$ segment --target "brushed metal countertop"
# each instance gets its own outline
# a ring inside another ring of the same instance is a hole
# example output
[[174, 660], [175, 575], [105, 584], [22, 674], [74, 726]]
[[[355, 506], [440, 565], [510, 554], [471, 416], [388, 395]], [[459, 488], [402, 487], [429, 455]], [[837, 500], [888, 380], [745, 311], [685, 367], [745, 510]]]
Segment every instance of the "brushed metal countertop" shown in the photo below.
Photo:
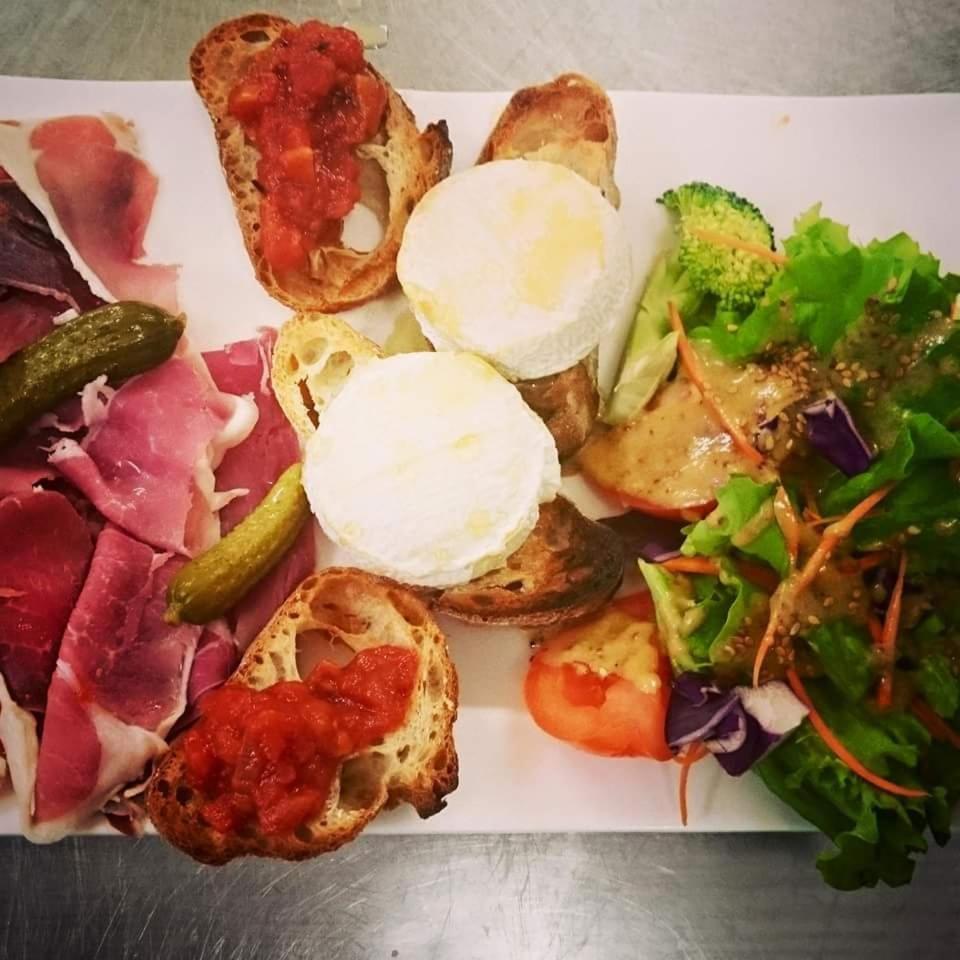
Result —
[[[131, 958], [385, 960], [503, 958], [805, 960], [812, 958], [955, 958], [960, 955], [960, 846], [925, 856], [911, 888], [842, 895], [823, 887], [812, 861], [822, 842], [815, 835], [594, 835], [364, 837], [338, 853], [303, 865], [241, 862], [216, 871], [198, 866], [154, 839], [93, 838], [68, 840], [51, 849], [0, 838], [0, 960]], [[507, 90], [571, 68], [587, 72], [609, 87], [706, 92], [828, 95], [960, 91], [960, 4], [953, 0], [763, 2], [759, 0], [582, 0], [555, 4], [546, 0], [448, 0], [307, 2], [228, 0], [0, 0], [0, 73], [99, 79], [184, 79], [186, 56], [194, 40], [216, 21], [261, 6], [292, 17], [349, 18], [390, 25], [390, 42], [373, 57], [398, 87]]]

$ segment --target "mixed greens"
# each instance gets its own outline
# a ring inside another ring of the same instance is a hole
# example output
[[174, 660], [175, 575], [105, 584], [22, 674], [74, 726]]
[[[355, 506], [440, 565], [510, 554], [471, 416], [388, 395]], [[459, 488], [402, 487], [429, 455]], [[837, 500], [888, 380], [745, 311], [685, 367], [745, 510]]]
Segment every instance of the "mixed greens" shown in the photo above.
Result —
[[[683, 523], [680, 549], [640, 562], [676, 679], [667, 740], [679, 752], [695, 743], [717, 755], [737, 755], [725, 765], [736, 775], [751, 767], [774, 793], [824, 832], [835, 844], [817, 863], [827, 883], [841, 889], [909, 882], [917, 854], [949, 838], [951, 809], [960, 797], [960, 325], [957, 314], [960, 279], [904, 234], [860, 245], [816, 206], [800, 216], [778, 253], [771, 228], [755, 205], [725, 190], [696, 182], [668, 191], [660, 200], [676, 219], [676, 244], [656, 262], [641, 302], [605, 420], [616, 426], [641, 421], [662, 390], [685, 379], [695, 386], [735, 445], [747, 441], [758, 455], [716, 487], [709, 512]], [[754, 380], [785, 376], [793, 388], [789, 404], [744, 421], [709, 371], [722, 367], [750, 370]], [[768, 688], [756, 717], [746, 702]]]

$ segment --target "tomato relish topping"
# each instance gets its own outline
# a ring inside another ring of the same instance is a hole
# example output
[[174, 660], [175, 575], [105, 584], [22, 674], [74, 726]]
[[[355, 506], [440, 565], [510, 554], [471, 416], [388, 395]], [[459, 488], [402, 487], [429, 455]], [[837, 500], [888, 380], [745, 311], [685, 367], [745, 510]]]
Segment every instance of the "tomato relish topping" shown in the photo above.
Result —
[[310, 20], [300, 26], [287, 28], [269, 48], [256, 55], [228, 98], [228, 113], [240, 121], [247, 138], [260, 154], [256, 180], [264, 193], [260, 210], [262, 255], [275, 270], [283, 272], [307, 268], [310, 248], [339, 241], [343, 220], [360, 198], [360, 166], [354, 147], [371, 139], [379, 129], [386, 104], [386, 89], [365, 62], [362, 40], [352, 31]]
[[341, 760], [375, 744], [402, 724], [408, 711], [418, 669], [417, 653], [397, 646], [381, 646], [360, 651], [342, 668], [328, 661], [320, 661], [304, 681], [283, 681], [259, 691], [231, 682], [203, 699], [201, 720], [183, 736], [188, 783], [203, 794], [202, 819], [220, 833], [230, 833], [253, 825], [267, 835], [287, 834], [323, 810]]

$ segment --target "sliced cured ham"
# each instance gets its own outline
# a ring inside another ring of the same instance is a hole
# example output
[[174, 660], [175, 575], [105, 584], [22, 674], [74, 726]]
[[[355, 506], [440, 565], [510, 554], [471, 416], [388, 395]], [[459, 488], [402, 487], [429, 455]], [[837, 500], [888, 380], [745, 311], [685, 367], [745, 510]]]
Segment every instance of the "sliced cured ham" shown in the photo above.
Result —
[[[246, 494], [231, 501], [220, 512], [221, 533], [226, 534], [256, 507], [282, 472], [300, 457], [299, 441], [276, 400], [270, 382], [270, 359], [277, 331], [264, 330], [258, 338], [233, 343], [220, 350], [203, 354], [210, 372], [220, 390], [235, 394], [252, 395], [259, 411], [257, 425], [244, 442], [226, 453], [216, 473], [217, 487], [221, 491], [246, 490]], [[313, 570], [315, 555], [313, 528], [309, 524], [282, 562], [250, 592], [232, 613], [231, 624], [239, 647], [242, 651], [264, 626], [293, 589]]]
[[0, 363], [24, 347], [40, 339], [54, 329], [54, 319], [64, 311], [63, 304], [50, 297], [9, 289], [4, 293], [0, 293]]
[[218, 391], [202, 359], [185, 349], [159, 367], [129, 380], [110, 396], [92, 406], [97, 415], [83, 441], [67, 438], [56, 443], [49, 461], [85, 495], [106, 518], [148, 545], [191, 556], [209, 547], [220, 537], [216, 512], [223, 500], [214, 495], [214, 471], [226, 451], [244, 441], [256, 423], [257, 409], [251, 400]]
[[62, 494], [50, 491], [29, 491], [0, 499], [0, 670], [12, 700], [25, 710], [42, 712], [64, 629], [81, 589], [93, 549], [93, 544], [87, 523]]
[[0, 167], [0, 362], [51, 331], [54, 326], [54, 319], [68, 309], [85, 311], [103, 302], [91, 292], [86, 282], [73, 266], [67, 251], [51, 231], [42, 215]]
[[157, 304], [173, 312], [178, 311], [176, 289], [178, 267], [138, 263], [145, 254], [143, 240], [156, 196], [158, 180], [143, 161], [129, 146], [130, 130], [112, 118], [85, 116], [57, 118], [37, 125], [30, 135], [30, 146], [38, 152], [35, 162], [37, 178], [45, 191], [63, 229], [80, 256], [117, 299], [138, 299]]
[[190, 669], [201, 628], [186, 624], [174, 627], [164, 621], [167, 585], [184, 561], [141, 544], [113, 526], [107, 526], [99, 536], [87, 578], [65, 631], [49, 692], [36, 772], [34, 816], [31, 832], [35, 839], [54, 840], [85, 822], [123, 786], [141, 775], [149, 762], [166, 749], [164, 738], [183, 711]]
[[58, 304], [57, 313], [69, 307], [82, 312], [100, 304], [102, 300], [92, 293], [87, 283], [74, 266], [66, 249], [53, 233], [43, 216], [13, 180], [6, 177], [6, 172], [0, 169], [0, 286], [42, 295]]

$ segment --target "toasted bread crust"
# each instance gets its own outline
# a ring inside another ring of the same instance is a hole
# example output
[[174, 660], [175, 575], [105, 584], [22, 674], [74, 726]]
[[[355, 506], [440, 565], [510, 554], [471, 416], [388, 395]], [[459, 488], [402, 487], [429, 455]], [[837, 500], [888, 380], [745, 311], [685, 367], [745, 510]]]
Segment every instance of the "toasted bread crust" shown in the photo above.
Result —
[[519, 381], [515, 384], [525, 401], [542, 419], [554, 438], [560, 460], [566, 459], [578, 451], [585, 443], [599, 412], [600, 399], [596, 376], [597, 350], [590, 356], [564, 371], [539, 378]]
[[550, 161], [569, 167], [599, 188], [614, 207], [619, 207], [620, 195], [613, 177], [617, 143], [616, 123], [611, 103], [603, 89], [587, 77], [574, 73], [565, 73], [544, 84], [521, 89], [513, 95], [480, 153], [477, 163], [520, 157]]
[[342, 319], [334, 315], [301, 311], [282, 325], [273, 352], [271, 378], [276, 397], [287, 418], [304, 441], [312, 435], [323, 411], [358, 364], [381, 356], [380, 348], [372, 341], [358, 333]]
[[444, 120], [428, 126], [421, 135], [413, 115], [398, 94], [372, 67], [367, 68], [384, 83], [388, 98], [378, 141], [361, 146], [356, 152], [368, 171], [378, 167], [386, 181], [388, 197], [382, 241], [370, 252], [360, 252], [340, 246], [322, 246], [311, 252], [311, 270], [278, 275], [264, 259], [260, 241], [260, 192], [255, 181], [259, 152], [247, 142], [240, 123], [227, 113], [228, 94], [246, 69], [252, 57], [272, 44], [292, 21], [266, 14], [253, 14], [219, 24], [196, 45], [190, 57], [191, 78], [213, 122], [222, 165], [234, 203], [243, 238], [259, 281], [272, 296], [296, 309], [336, 311], [353, 307], [376, 297], [394, 282], [396, 256], [409, 214], [426, 191], [449, 173], [452, 149]]
[[405, 724], [379, 744], [343, 761], [333, 785], [327, 808], [321, 816], [283, 837], [264, 836], [256, 831], [226, 835], [213, 830], [199, 817], [202, 798], [188, 783], [181, 736], [155, 768], [147, 792], [147, 811], [157, 829], [165, 838], [198, 861], [218, 865], [240, 856], [255, 855], [290, 860], [306, 859], [337, 848], [355, 837], [382, 809], [407, 801], [425, 818], [439, 811], [458, 783], [458, 763], [452, 732], [458, 693], [457, 675], [447, 652], [444, 637], [423, 602], [412, 591], [390, 580], [349, 568], [330, 568], [305, 579], [248, 649], [232, 680], [260, 690], [282, 680], [297, 679], [297, 637], [315, 631], [356, 651], [389, 643], [415, 649], [419, 656], [418, 678]]
[[614, 593], [622, 580], [623, 568], [622, 552], [617, 536], [605, 527], [583, 517], [572, 503], [561, 496], [542, 506], [537, 525], [518, 550], [511, 555], [503, 567], [462, 585], [448, 588], [433, 595], [433, 607], [438, 611], [469, 622], [477, 623], [540, 627], [584, 616], [600, 608]]

